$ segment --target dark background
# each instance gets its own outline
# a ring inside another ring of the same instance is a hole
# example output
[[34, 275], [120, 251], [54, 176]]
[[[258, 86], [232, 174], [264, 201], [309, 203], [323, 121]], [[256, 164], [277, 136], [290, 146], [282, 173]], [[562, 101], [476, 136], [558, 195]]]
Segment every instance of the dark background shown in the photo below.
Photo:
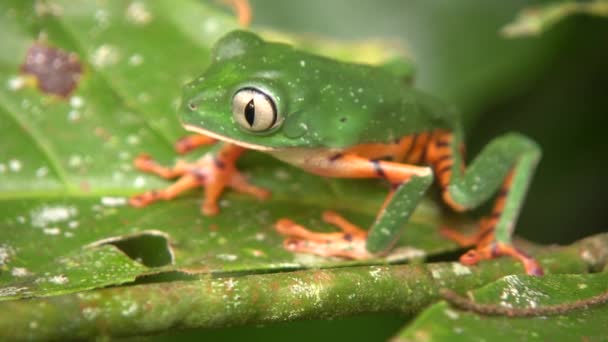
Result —
[[[402, 41], [415, 60], [417, 70], [416, 85], [455, 105], [462, 111], [466, 124], [469, 156], [473, 156], [493, 137], [508, 131], [519, 131], [535, 139], [543, 147], [543, 158], [539, 166], [519, 222], [517, 234], [536, 242], [547, 243], [567, 243], [592, 234], [607, 231], [608, 211], [606, 204], [608, 165], [608, 118], [608, 20], [580, 15], [564, 20], [540, 36], [506, 39], [499, 35], [500, 28], [514, 19], [519, 9], [531, 4], [542, 4], [548, 1], [424, 0], [316, 0], [296, 1], [274, 0], [252, 0], [254, 11], [254, 26], [340, 39], [353, 40], [382, 37]], [[318, 321], [287, 323], [263, 328], [255, 327], [230, 328], [211, 331], [189, 331], [158, 339], [184, 338], [221, 340], [244, 339], [307, 341], [318, 339], [365, 340], [384, 340], [395, 334], [408, 318], [389, 314], [356, 317], [334, 321]]]

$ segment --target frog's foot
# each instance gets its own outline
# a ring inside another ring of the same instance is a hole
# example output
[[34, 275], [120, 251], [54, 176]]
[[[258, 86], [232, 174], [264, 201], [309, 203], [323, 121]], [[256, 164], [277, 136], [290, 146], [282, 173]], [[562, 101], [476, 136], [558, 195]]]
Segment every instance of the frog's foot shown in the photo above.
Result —
[[179, 160], [173, 169], [159, 165], [147, 155], [142, 155], [135, 160], [135, 167], [142, 171], [156, 174], [164, 178], [179, 178], [175, 183], [164, 189], [150, 191], [131, 197], [129, 203], [135, 207], [143, 207], [159, 200], [171, 200], [181, 193], [194, 188], [205, 186], [205, 197], [201, 209], [204, 215], [214, 215], [219, 212], [218, 201], [220, 196], [227, 186], [239, 192], [250, 194], [260, 199], [266, 199], [271, 194], [266, 190], [248, 183], [244, 176], [236, 170], [233, 162], [224, 161], [219, 157], [208, 155], [194, 163], [189, 163]]
[[331, 211], [325, 211], [322, 217], [325, 222], [336, 226], [342, 230], [342, 232], [328, 233], [323, 233], [313, 232], [300, 225], [286, 218], [281, 219], [275, 223], [276, 230], [281, 234], [287, 237], [284, 242], [284, 246], [288, 251], [308, 253], [324, 256], [336, 256], [354, 259], [366, 259], [373, 256], [365, 248], [368, 233], [345, 219], [336, 213]]
[[493, 225], [492, 224], [493, 222], [491, 217], [483, 217], [479, 222], [479, 228], [476, 234], [468, 236], [464, 234], [458, 230], [448, 227], [444, 226], [440, 228], [440, 234], [444, 237], [457, 243], [462, 247], [469, 247], [475, 245], [482, 245], [490, 243], [493, 239], [494, 235]]
[[543, 274], [543, 269], [537, 261], [512, 245], [510, 244], [500, 243], [495, 240], [492, 217], [487, 217], [480, 220], [478, 233], [471, 236], [465, 235], [458, 231], [451, 228], [442, 227], [440, 233], [445, 237], [454, 241], [463, 247], [477, 246], [468, 251], [460, 257], [460, 263], [467, 265], [473, 265], [482, 260], [486, 260], [495, 258], [499, 256], [510, 256], [520, 261], [524, 266], [527, 274], [539, 276]]
[[501, 256], [510, 256], [520, 261], [523, 265], [527, 274], [535, 276], [542, 276], [544, 273], [541, 265], [533, 258], [510, 244], [495, 242], [489, 243], [491, 244], [482, 245], [468, 251], [460, 257], [460, 262], [465, 265], [473, 265], [478, 263], [479, 261], [492, 259]]

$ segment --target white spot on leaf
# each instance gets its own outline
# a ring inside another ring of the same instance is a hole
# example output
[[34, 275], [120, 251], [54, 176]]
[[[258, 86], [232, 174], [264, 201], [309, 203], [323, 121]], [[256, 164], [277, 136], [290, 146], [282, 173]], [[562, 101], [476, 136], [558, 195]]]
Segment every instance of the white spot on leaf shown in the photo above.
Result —
[[144, 25], [148, 23], [152, 20], [152, 15], [143, 2], [139, 1], [134, 1], [127, 7], [126, 14], [127, 19], [131, 22], [137, 25]]
[[79, 96], [72, 96], [70, 99], [70, 103], [71, 107], [76, 108], [81, 108], [84, 104], [84, 100]]
[[22, 168], [22, 162], [16, 159], [12, 159], [8, 161], [9, 169], [13, 172], [19, 172]]
[[24, 87], [26, 83], [23, 77], [18, 76], [10, 78], [7, 82], [7, 86], [9, 90], [14, 91], [18, 90]]
[[129, 65], [134, 66], [138, 66], [142, 64], [143, 62], [143, 57], [139, 54], [134, 54], [129, 57]]
[[455, 262], [453, 263], [452, 264], [452, 269], [455, 275], [459, 276], [468, 275], [472, 273], [469, 267], [465, 266], [460, 263], [456, 262]]
[[26, 268], [20, 267], [14, 267], [11, 271], [11, 275], [15, 277], [23, 277], [27, 276], [31, 274]]
[[49, 235], [58, 235], [62, 232], [61, 231], [58, 227], [53, 227], [51, 228], [44, 228], [43, 230], [44, 234]]
[[45, 166], [38, 168], [36, 171], [36, 177], [41, 178], [42, 178], [48, 175], [49, 169], [46, 167]]
[[74, 207], [50, 206], [43, 206], [39, 208], [34, 210], [30, 214], [30, 219], [33, 227], [43, 228], [51, 224], [60, 222], [65, 221], [69, 219], [77, 214], [77, 209]]
[[65, 284], [69, 282], [69, 280], [65, 275], [61, 274], [49, 278], [48, 281], [55, 284], [60, 285], [61, 285]]
[[127, 201], [127, 199], [123, 197], [112, 197], [106, 196], [108, 197], [102, 197], [101, 200], [101, 204], [108, 207], [115, 207], [122, 206], [126, 205]]
[[102, 68], [113, 65], [117, 63], [120, 55], [117, 48], [111, 45], [107, 44], [103, 44], [96, 49], [93, 53], [92, 58], [92, 63], [97, 67]]

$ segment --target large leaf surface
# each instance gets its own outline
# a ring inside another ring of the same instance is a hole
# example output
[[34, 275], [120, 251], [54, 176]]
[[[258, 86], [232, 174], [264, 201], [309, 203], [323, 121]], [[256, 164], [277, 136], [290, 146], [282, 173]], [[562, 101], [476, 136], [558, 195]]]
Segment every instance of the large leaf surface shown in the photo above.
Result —
[[[382, 183], [364, 181], [330, 180], [309, 175], [262, 155], [250, 154], [239, 165], [259, 185], [272, 190], [273, 198], [265, 203], [233, 193], [226, 194], [221, 202], [222, 213], [215, 217], [203, 217], [199, 211], [201, 194], [195, 191], [176, 200], [137, 210], [126, 205], [127, 196], [152, 188], [167, 186], [168, 182], [134, 171], [131, 160], [142, 152], [150, 153], [163, 163], [170, 164], [176, 161], [171, 143], [184, 134], [174, 115], [182, 84], [199, 74], [208, 63], [210, 46], [224, 33], [237, 27], [232, 17], [215, 7], [196, 1], [183, 1], [176, 5], [165, 2], [114, 2], [80, 1], [76, 7], [71, 1], [35, 2], [8, 1], [0, 4], [0, 85], [0, 131], [3, 137], [0, 142], [0, 300], [36, 296], [46, 296], [130, 282], [142, 275], [174, 271], [185, 273], [250, 272], [350, 264], [357, 263], [288, 253], [281, 247], [282, 239], [272, 228], [273, 222], [286, 216], [314, 228], [331, 229], [319, 220], [323, 209], [336, 209], [363, 226], [369, 225], [386, 192]], [[72, 53], [84, 71], [73, 92], [66, 97], [51, 95], [31, 86], [20, 70], [35, 44]], [[451, 250], [456, 246], [438, 237], [437, 224], [448, 222], [431, 202], [425, 202], [414, 215], [399, 246], [389, 260], [416, 258]], [[328, 51], [343, 57], [363, 55], [349, 46], [333, 43]], [[387, 50], [370, 47], [363, 56], [371, 60], [381, 59]], [[302, 43], [310, 49], [331, 43], [306, 41]]]
[[[504, 316], [489, 317], [452, 308], [446, 302], [440, 302], [426, 310], [399, 336], [405, 341], [486, 341], [491, 340], [544, 341], [605, 340], [606, 336], [606, 318], [608, 314], [608, 304], [582, 308], [558, 315], [513, 318]], [[495, 305], [505, 308], [541, 308], [545, 306], [571, 303], [595, 296], [607, 290], [608, 272], [594, 274], [571, 275], [564, 274], [550, 275], [540, 278], [518, 275], [507, 276], [472, 292], [475, 302]]]

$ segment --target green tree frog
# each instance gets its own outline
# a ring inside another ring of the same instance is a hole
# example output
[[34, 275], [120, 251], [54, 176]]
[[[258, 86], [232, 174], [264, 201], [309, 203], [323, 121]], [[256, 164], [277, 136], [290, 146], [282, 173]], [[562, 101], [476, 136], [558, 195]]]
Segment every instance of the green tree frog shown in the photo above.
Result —
[[470, 237], [451, 229], [443, 229], [444, 235], [471, 249], [459, 259], [467, 265], [506, 254], [521, 261], [528, 275], [542, 275], [540, 263], [512, 245], [512, 232], [541, 151], [536, 143], [522, 135], [511, 133], [492, 140], [467, 167], [463, 158], [463, 130], [458, 116], [440, 101], [412, 87], [403, 73], [396, 73], [394, 67], [347, 63], [301, 51], [289, 45], [264, 41], [252, 32], [237, 30], [226, 35], [214, 45], [211, 64], [203, 75], [184, 86], [179, 115], [184, 128], [198, 135], [178, 141], [177, 150], [184, 152], [199, 146], [220, 141], [213, 150], [194, 163], [178, 162], [173, 168], [163, 167], [144, 154], [134, 161], [138, 169], [168, 178], [180, 177], [174, 184], [163, 190], [151, 191], [132, 197], [129, 202], [138, 208], [157, 200], [168, 200], [188, 189], [205, 186], [205, 196], [201, 209], [204, 215], [218, 214], [217, 200], [226, 187], [266, 199], [270, 192], [249, 183], [235, 167], [235, 162], [245, 150], [254, 150], [269, 154], [285, 162], [322, 177], [385, 179], [391, 186], [386, 199], [369, 230], [361, 229], [334, 212], [325, 212], [323, 219], [339, 228], [342, 232], [330, 233], [314, 232], [286, 218], [276, 221], [275, 229], [286, 237], [284, 245], [289, 251], [362, 259], [380, 256], [390, 250], [424, 193], [435, 181], [445, 204], [458, 212], [474, 209], [494, 197], [493, 212], [480, 220], [478, 233]]

